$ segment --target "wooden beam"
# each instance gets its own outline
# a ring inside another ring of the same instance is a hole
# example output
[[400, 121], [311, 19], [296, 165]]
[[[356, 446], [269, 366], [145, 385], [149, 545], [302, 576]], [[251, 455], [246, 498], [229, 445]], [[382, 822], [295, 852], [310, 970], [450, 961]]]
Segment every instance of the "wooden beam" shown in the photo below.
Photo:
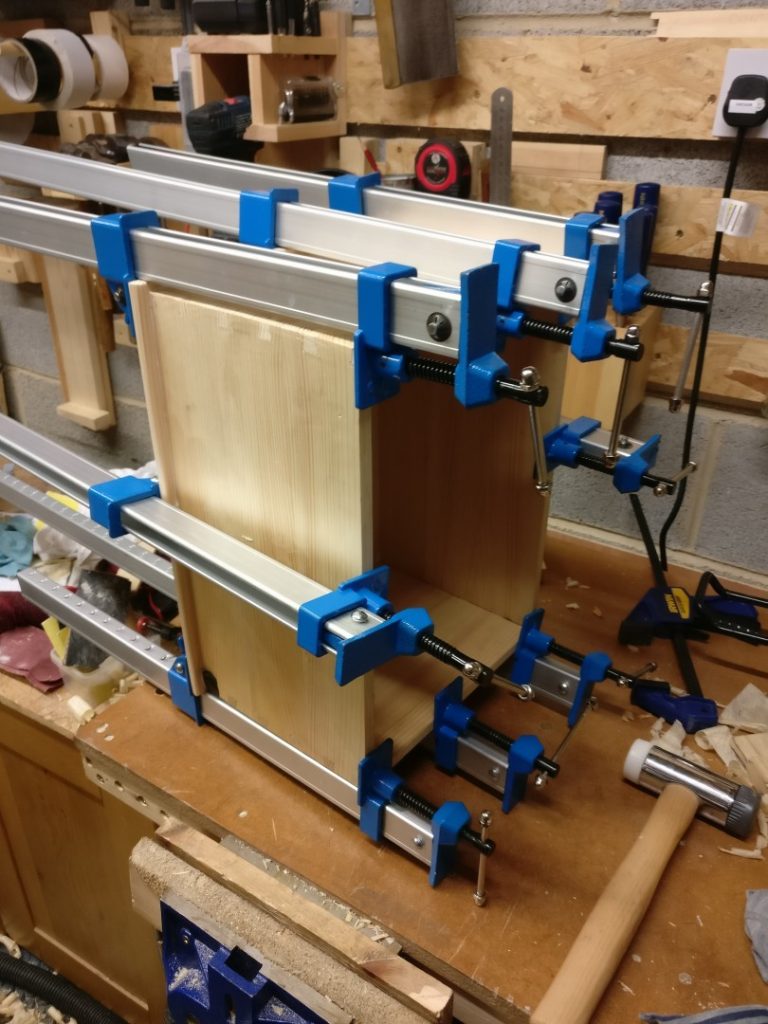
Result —
[[669, 38], [731, 38], [735, 37], [768, 39], [768, 11], [752, 8], [743, 8], [735, 9], [728, 7], [720, 10], [668, 11], [651, 13], [651, 18], [657, 21], [657, 36]]
[[[460, 76], [449, 80], [406, 85], [394, 92], [384, 89], [375, 38], [353, 37], [348, 40], [349, 70], [349, 122], [362, 124], [403, 125], [461, 130], [489, 129], [490, 95], [501, 81], [513, 90], [515, 131], [540, 134], [683, 139], [711, 139], [713, 111], [728, 50], [735, 47], [763, 48], [765, 39], [663, 39], [652, 36], [516, 36], [502, 37], [465, 37], [459, 41]], [[674, 97], [674, 102], [665, 102], [661, 96]]]
[[[712, 331], [709, 340], [701, 390], [702, 400], [744, 410], [764, 413], [768, 408], [768, 340]], [[659, 329], [648, 381], [648, 391], [666, 395], [672, 393], [678, 378], [682, 353], [688, 332], [687, 328], [663, 324]]]

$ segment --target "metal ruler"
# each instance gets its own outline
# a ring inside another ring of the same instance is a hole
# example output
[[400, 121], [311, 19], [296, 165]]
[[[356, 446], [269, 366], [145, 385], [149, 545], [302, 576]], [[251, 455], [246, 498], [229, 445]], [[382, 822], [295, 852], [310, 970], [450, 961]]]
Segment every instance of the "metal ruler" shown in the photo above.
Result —
[[491, 118], [489, 172], [489, 203], [500, 206], [509, 206], [511, 198], [511, 159], [512, 137], [513, 99], [511, 90], [501, 86], [493, 92], [491, 99]]

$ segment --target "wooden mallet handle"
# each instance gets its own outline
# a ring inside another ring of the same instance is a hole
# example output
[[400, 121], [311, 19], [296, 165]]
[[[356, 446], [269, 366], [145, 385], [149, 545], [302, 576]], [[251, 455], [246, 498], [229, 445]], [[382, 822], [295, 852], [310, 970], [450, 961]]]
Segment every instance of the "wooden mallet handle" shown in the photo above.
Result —
[[589, 1024], [595, 1009], [620, 963], [648, 907], [671, 856], [699, 809], [699, 797], [684, 785], [672, 783], [662, 791], [643, 830], [614, 874], [583, 926], [558, 973], [531, 1017], [531, 1024]]

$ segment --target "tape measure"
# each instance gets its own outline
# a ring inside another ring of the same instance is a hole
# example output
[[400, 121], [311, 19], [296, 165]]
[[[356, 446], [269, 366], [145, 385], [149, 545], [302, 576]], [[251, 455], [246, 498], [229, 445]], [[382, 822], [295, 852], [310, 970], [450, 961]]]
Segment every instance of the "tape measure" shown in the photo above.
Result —
[[450, 139], [432, 139], [421, 146], [416, 155], [415, 170], [416, 190], [425, 192], [462, 198], [469, 198], [471, 187], [471, 164], [469, 155], [466, 149], [460, 142]]

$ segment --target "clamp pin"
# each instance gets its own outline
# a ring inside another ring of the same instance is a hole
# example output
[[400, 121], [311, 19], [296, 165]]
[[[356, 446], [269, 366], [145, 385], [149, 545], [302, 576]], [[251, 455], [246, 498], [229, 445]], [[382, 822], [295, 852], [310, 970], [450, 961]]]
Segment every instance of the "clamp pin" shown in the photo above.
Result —
[[[481, 851], [479, 856], [478, 873], [476, 889], [473, 895], [474, 902], [479, 907], [484, 906], [487, 900], [486, 883], [487, 861], [487, 852]], [[489, 811], [483, 810], [479, 817], [481, 841], [485, 842], [492, 822], [492, 816]]]
[[[547, 494], [551, 489], [551, 482], [547, 467], [546, 455], [538, 415], [538, 407], [529, 404], [528, 409], [530, 426], [535, 462], [536, 490], [542, 494]], [[521, 372], [521, 384], [529, 391], [534, 392], [540, 387], [540, 378], [537, 370], [533, 367], [524, 367]]]

